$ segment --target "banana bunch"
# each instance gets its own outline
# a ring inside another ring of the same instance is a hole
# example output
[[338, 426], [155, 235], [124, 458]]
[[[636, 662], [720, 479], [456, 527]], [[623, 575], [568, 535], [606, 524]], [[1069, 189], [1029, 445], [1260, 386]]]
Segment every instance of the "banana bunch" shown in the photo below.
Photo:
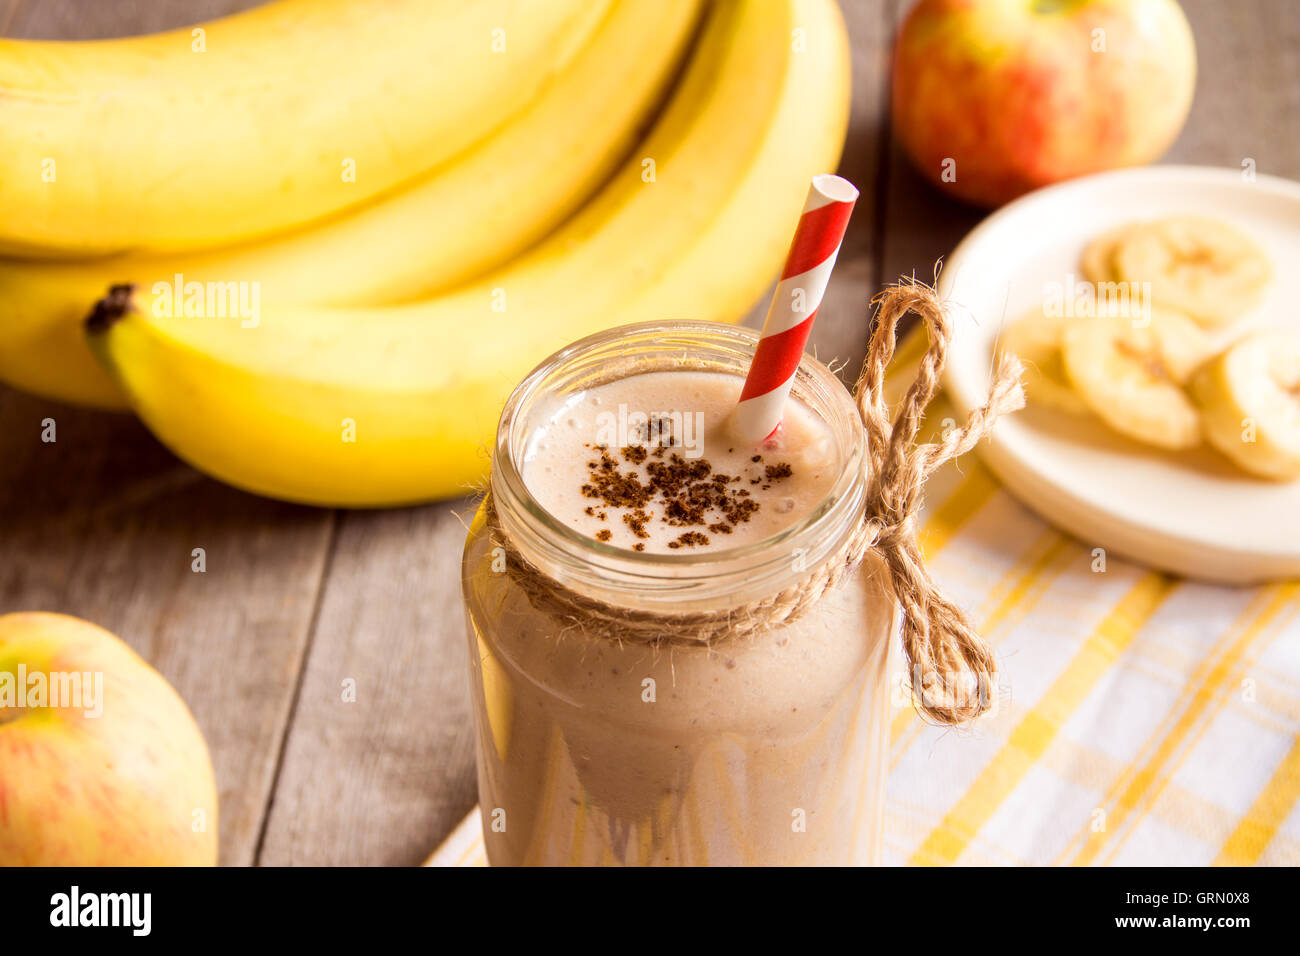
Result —
[[1224, 348], [1213, 333], [1222, 333], [1259, 299], [1272, 271], [1267, 258], [1255, 243], [1231, 226], [1191, 216], [1130, 225], [1103, 234], [1085, 248], [1082, 269], [1094, 283], [1123, 283], [1137, 307], [1123, 310], [1100, 308], [1080, 318], [1035, 310], [1004, 330], [998, 350], [1017, 355], [1026, 365], [1026, 390], [1030, 403], [1073, 414], [1093, 414], [1116, 432], [1148, 445], [1178, 452], [1208, 442], [1242, 470], [1259, 477], [1285, 481], [1300, 477], [1300, 335], [1280, 331], [1250, 334]]
[[[166, 254], [143, 252], [85, 260], [42, 262], [0, 258], [0, 380], [35, 394], [98, 408], [126, 409], [127, 399], [84, 344], [81, 327], [89, 306], [113, 284], [131, 283], [151, 289], [160, 284], [244, 282], [256, 288], [260, 299], [343, 306], [388, 304], [429, 296], [504, 263], [530, 246], [574, 212], [625, 158], [663, 96], [696, 28], [701, 5], [693, 0], [665, 4], [632, 0], [615, 5], [601, 23], [580, 25], [590, 41], [536, 89], [536, 96], [497, 132], [397, 191], [313, 226], [269, 239], [211, 250]], [[224, 196], [211, 194], [215, 206]]]
[[[564, 39], [561, 62], [497, 98], [498, 109], [476, 100], [475, 123], [496, 117], [491, 129], [450, 157], [438, 149], [397, 188], [313, 222], [264, 195], [259, 221], [292, 230], [267, 237], [261, 228], [226, 230], [225, 198], [215, 182], [206, 197], [212, 217], [150, 232], [142, 215], [129, 242], [59, 236], [61, 252], [131, 249], [110, 259], [0, 263], [0, 379], [54, 397], [111, 407], [127, 405], [178, 455], [213, 476], [255, 493], [320, 505], [384, 506], [459, 494], [481, 479], [500, 406], [514, 384], [548, 353], [580, 336], [620, 324], [669, 316], [739, 320], [778, 270], [810, 176], [835, 166], [846, 132], [849, 90], [848, 42], [835, 0], [670, 0], [567, 3], [549, 0], [521, 6]], [[417, 32], [433, 13], [354, 5], [374, 11], [400, 35], [403, 17]], [[295, 114], [285, 112], [267, 135], [300, 139]], [[184, 238], [206, 238], [246, 240], [227, 248], [193, 249]], [[406, 152], [405, 124], [385, 130], [394, 152]], [[286, 171], [295, 149], [276, 158], [274, 179], [296, 182]], [[300, 85], [300, 103], [330, 112]], [[441, 105], [435, 96], [411, 111], [422, 115]], [[232, 184], [236, 207], [253, 185]], [[0, 154], [0, 209], [4, 201], [5, 156]], [[53, 243], [54, 234], [18, 238]], [[470, 92], [492, 87], [487, 75]]]
[[0, 41], [0, 253], [30, 256], [104, 254], [138, 249], [177, 250], [228, 244], [311, 222], [392, 189], [459, 153], [504, 123], [583, 45], [610, 5], [609, 0], [530, 0], [508, 5], [447, 0], [388, 0], [378, 5], [344, 0], [280, 0], [197, 27], [134, 38], [84, 43]]

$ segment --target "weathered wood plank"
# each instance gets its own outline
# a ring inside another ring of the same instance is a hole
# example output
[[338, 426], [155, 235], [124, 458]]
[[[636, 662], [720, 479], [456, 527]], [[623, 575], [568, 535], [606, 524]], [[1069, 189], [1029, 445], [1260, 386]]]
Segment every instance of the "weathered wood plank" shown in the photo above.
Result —
[[25, 0], [1, 0], [0, 5], [0, 36], [6, 36], [10, 35], [11, 26], [15, 21], [20, 10], [24, 5]]
[[[459, 562], [472, 503], [463, 502], [377, 513], [351, 513], [344, 516], [326, 588], [258, 863], [274, 865], [315, 864], [417, 865], [474, 804], [476, 797], [469, 702], [465, 627], [460, 596]], [[355, 702], [344, 700], [349, 685], [355, 689]]]
[[3, 35], [35, 39], [97, 39], [154, 32], [198, 23], [256, 5], [259, 0], [115, 0], [111, 3], [100, 0], [19, 0], [15, 14]]
[[1244, 161], [1253, 158], [1258, 173], [1300, 179], [1300, 4], [1262, 0], [1224, 4], [1221, 0], [1181, 0], [1193, 29], [1198, 54], [1198, 80], [1188, 124], [1164, 161], [1241, 168]]
[[[333, 525], [331, 514], [255, 498], [208, 480], [176, 460], [131, 417], [76, 410], [0, 389], [0, 610], [56, 610], [85, 617], [120, 635], [170, 680], [190, 706], [208, 741], [219, 781], [222, 861], [231, 864], [251, 863], [301, 663]], [[205, 570], [197, 573], [195, 549], [201, 549]], [[41, 440], [51, 426], [55, 442]]]

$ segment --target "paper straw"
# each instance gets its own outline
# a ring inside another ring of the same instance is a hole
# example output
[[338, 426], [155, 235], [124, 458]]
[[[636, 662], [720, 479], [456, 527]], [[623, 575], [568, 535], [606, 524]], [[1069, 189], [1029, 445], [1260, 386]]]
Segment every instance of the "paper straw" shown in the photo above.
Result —
[[742, 391], [736, 414], [740, 436], [757, 443], [771, 436], [779, 427], [787, 398], [859, 192], [852, 184], [837, 175], [823, 174], [814, 177], [790, 247], [782, 274], [773, 296], [757, 348]]

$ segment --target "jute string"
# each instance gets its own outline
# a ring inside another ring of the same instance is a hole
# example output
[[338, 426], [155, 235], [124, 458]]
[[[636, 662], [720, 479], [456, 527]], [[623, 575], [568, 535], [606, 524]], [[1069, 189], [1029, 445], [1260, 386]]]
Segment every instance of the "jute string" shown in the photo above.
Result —
[[[1005, 355], [996, 370], [987, 403], [971, 413], [963, 427], [948, 429], [938, 442], [917, 444], [916, 439], [926, 408], [937, 391], [951, 335], [941, 301], [931, 286], [908, 279], [875, 296], [876, 324], [854, 393], [868, 451], [864, 465], [867, 489], [864, 511], [845, 545], [796, 584], [760, 600], [726, 611], [668, 614], [626, 608], [586, 596], [560, 584], [522, 555], [503, 532], [490, 494], [484, 504], [487, 527], [506, 552], [507, 572], [536, 609], [589, 634], [616, 640], [654, 644], [712, 644], [794, 621], [815, 606], [822, 596], [854, 573], [869, 550], [879, 555], [887, 571], [890, 587], [902, 611], [901, 639], [908, 662], [914, 701], [923, 717], [938, 724], [957, 725], [977, 717], [989, 707], [997, 685], [994, 656], [960, 610], [940, 593], [924, 565], [917, 539], [916, 518], [926, 480], [942, 463], [973, 448], [1001, 415], [1024, 406], [1020, 363]], [[915, 379], [892, 418], [884, 396], [884, 377], [895, 352], [897, 325], [910, 311], [920, 317], [930, 340]]]

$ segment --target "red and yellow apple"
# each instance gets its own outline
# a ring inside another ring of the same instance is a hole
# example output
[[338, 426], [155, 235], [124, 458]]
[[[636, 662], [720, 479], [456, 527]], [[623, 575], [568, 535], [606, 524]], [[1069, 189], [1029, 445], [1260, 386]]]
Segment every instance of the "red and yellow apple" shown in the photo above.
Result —
[[186, 705], [168, 682], [124, 643], [104, 629], [74, 617], [44, 612], [0, 615], [0, 865], [80, 866], [171, 865], [214, 865], [217, 857], [217, 798], [214, 775], [206, 743]]
[[898, 138], [918, 169], [951, 196], [983, 206], [996, 206], [1038, 187], [1088, 173], [1154, 161], [1171, 145], [1185, 122], [1195, 87], [1196, 55], [1190, 27], [1176, 0], [920, 0], [907, 16], [895, 43], [892, 79], [892, 122]]

